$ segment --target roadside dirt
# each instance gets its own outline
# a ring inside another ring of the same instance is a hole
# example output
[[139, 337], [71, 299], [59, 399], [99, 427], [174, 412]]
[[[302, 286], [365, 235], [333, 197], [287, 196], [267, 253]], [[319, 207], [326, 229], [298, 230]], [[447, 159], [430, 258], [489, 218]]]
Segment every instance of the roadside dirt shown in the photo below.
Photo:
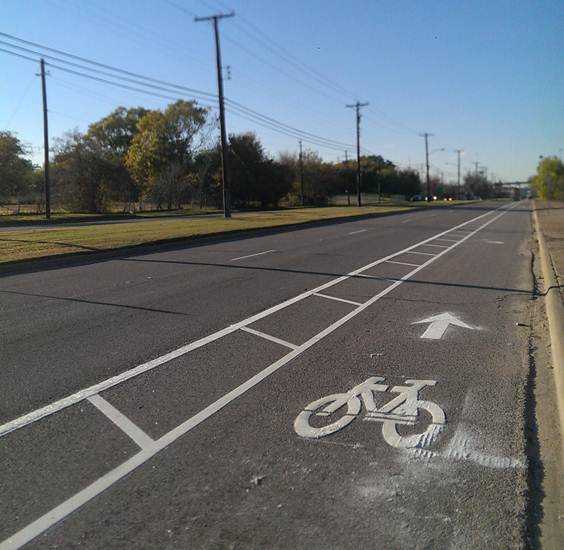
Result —
[[[532, 299], [530, 313], [531, 317], [529, 343], [529, 370], [526, 412], [526, 429], [527, 453], [529, 462], [528, 482], [527, 531], [525, 537], [527, 548], [560, 549], [564, 538], [564, 481], [562, 477], [561, 429], [559, 422], [554, 375], [549, 346], [550, 340], [548, 323], [544, 303], [539, 293], [542, 288], [542, 276], [538, 259], [538, 245], [534, 235], [530, 244], [532, 257], [531, 266], [535, 289], [535, 294]], [[564, 260], [564, 246], [561, 253]]]

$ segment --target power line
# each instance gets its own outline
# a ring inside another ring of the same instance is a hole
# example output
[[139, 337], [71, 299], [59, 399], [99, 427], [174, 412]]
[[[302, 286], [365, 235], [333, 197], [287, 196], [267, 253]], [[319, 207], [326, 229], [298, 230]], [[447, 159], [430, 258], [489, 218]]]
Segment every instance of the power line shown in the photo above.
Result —
[[[148, 93], [148, 91], [133, 86], [129, 86], [85, 73], [84, 71], [89, 71], [142, 86], [169, 93], [178, 94], [177, 90], [189, 92], [196, 96], [204, 96], [204, 100], [216, 99], [218, 95], [151, 77], [95, 61], [91, 59], [22, 39], [0, 31], [0, 35], [49, 51], [99, 67], [105, 68], [118, 74], [116, 74], [89, 67], [66, 60], [62, 58], [6, 42], [0, 41], [1, 43], [20, 50], [40, 56], [43, 55], [49, 59], [53, 59], [60, 63], [82, 70], [78, 71], [49, 62], [49, 66], [75, 75], [137, 92]], [[349, 144], [321, 136], [293, 127], [247, 107], [236, 101], [227, 98], [227, 102], [244, 111], [255, 119], [259, 118], [262, 122], [271, 123], [288, 135], [294, 137], [298, 134], [303, 135], [305, 141], [315, 144], [338, 146], [340, 150], [344, 146], [351, 147]], [[154, 93], [149, 94], [163, 99], [179, 99], [168, 95]], [[25, 56], [17, 55], [25, 59], [36, 62], [38, 60]], [[15, 53], [0, 49], [8, 53]], [[134, 75], [135, 79], [129, 78]], [[154, 82], [160, 85], [152, 84]]]

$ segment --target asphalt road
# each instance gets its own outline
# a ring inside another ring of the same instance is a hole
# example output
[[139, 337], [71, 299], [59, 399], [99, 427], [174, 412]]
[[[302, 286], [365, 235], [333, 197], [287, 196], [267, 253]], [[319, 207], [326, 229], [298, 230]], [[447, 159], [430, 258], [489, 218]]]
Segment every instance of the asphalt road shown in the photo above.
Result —
[[[525, 428], [531, 276], [529, 203], [484, 203], [451, 209], [413, 212], [382, 218], [337, 223], [201, 243], [159, 251], [3, 276], [0, 280], [1, 334], [0, 403], [0, 548], [173, 548], [514, 548], [525, 541], [528, 509]], [[418, 324], [443, 313], [463, 326], [446, 325], [445, 317]]]

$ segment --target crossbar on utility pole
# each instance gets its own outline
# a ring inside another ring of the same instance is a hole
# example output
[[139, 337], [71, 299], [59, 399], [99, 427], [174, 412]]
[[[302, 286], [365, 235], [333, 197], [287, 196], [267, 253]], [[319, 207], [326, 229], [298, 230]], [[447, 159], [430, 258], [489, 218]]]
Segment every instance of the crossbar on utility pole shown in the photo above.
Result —
[[357, 203], [360, 208], [361, 204], [361, 180], [360, 157], [360, 123], [361, 117], [360, 112], [360, 108], [368, 105], [368, 102], [362, 103], [358, 101], [354, 104], [346, 105], [347, 108], [351, 108], [355, 109], [356, 113], [356, 124], [357, 146]]
[[460, 199], [460, 195], [461, 173], [461, 153], [464, 151], [461, 149], [456, 149], [455, 151], [457, 154], [457, 199], [461, 200]]
[[427, 202], [431, 202], [430, 183], [430, 178], [429, 171], [430, 167], [429, 162], [429, 157], [428, 138], [434, 135], [430, 133], [426, 132], [419, 135], [425, 139], [426, 163], [426, 194], [427, 194], [426, 198]]
[[193, 18], [195, 22], [209, 21], [213, 21], [216, 51], [216, 59], [219, 103], [220, 121], [221, 149], [221, 162], [222, 182], [223, 200], [224, 218], [231, 218], [229, 166], [228, 163], [228, 149], [225, 119], [224, 97], [221, 52], [218, 22], [221, 19], [233, 17], [235, 13], [231, 12], [229, 13], [222, 13], [210, 16]]
[[43, 106], [43, 119], [44, 141], [44, 181], [45, 203], [45, 211], [46, 219], [50, 221], [51, 215], [51, 205], [50, 182], [49, 159], [49, 144], [48, 121], [47, 96], [46, 83], [45, 60], [41, 58], [40, 63]]

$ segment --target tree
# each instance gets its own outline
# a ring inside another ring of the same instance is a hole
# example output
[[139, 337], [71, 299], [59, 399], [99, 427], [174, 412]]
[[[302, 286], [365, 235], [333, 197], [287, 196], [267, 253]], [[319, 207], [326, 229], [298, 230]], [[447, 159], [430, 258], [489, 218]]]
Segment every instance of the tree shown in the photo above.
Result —
[[33, 169], [31, 161], [25, 158], [28, 152], [26, 147], [22, 143], [15, 135], [9, 132], [0, 132], [0, 202], [7, 202], [14, 199], [19, 203], [19, 198], [27, 189]]
[[464, 185], [466, 192], [484, 199], [492, 197], [494, 194], [494, 190], [493, 186], [482, 173], [478, 173], [468, 172], [464, 178]]
[[144, 192], [149, 193], [157, 203], [159, 209], [165, 201], [169, 209], [181, 199], [181, 195], [188, 185], [188, 174], [194, 167], [195, 156], [209, 139], [209, 132], [205, 131], [208, 110], [200, 107], [194, 102], [180, 100], [166, 107], [165, 111], [150, 111], [141, 117], [137, 125], [138, 131], [134, 136], [125, 158], [125, 164]]
[[285, 196], [291, 189], [292, 181], [288, 172], [278, 163], [267, 156], [262, 145], [254, 133], [249, 132], [241, 134], [229, 136], [229, 155], [231, 186], [231, 194], [234, 204], [246, 205], [259, 203], [261, 207], [277, 206], [281, 198]]
[[57, 141], [55, 154], [53, 160], [53, 186], [55, 196], [64, 204], [74, 210], [92, 212], [101, 212], [107, 209], [113, 197], [115, 182], [127, 177], [124, 166], [118, 166], [103, 152], [95, 141], [82, 134], [77, 129], [68, 133], [62, 138]]
[[541, 199], [552, 200], [564, 200], [564, 163], [556, 156], [542, 158], [537, 167], [537, 172], [532, 181], [532, 185], [535, 192]]
[[111, 113], [97, 122], [90, 125], [87, 132], [87, 137], [94, 140], [104, 150], [123, 159], [124, 159], [134, 138], [138, 131], [138, 124], [141, 118], [150, 111], [141, 107], [128, 109], [120, 106]]

